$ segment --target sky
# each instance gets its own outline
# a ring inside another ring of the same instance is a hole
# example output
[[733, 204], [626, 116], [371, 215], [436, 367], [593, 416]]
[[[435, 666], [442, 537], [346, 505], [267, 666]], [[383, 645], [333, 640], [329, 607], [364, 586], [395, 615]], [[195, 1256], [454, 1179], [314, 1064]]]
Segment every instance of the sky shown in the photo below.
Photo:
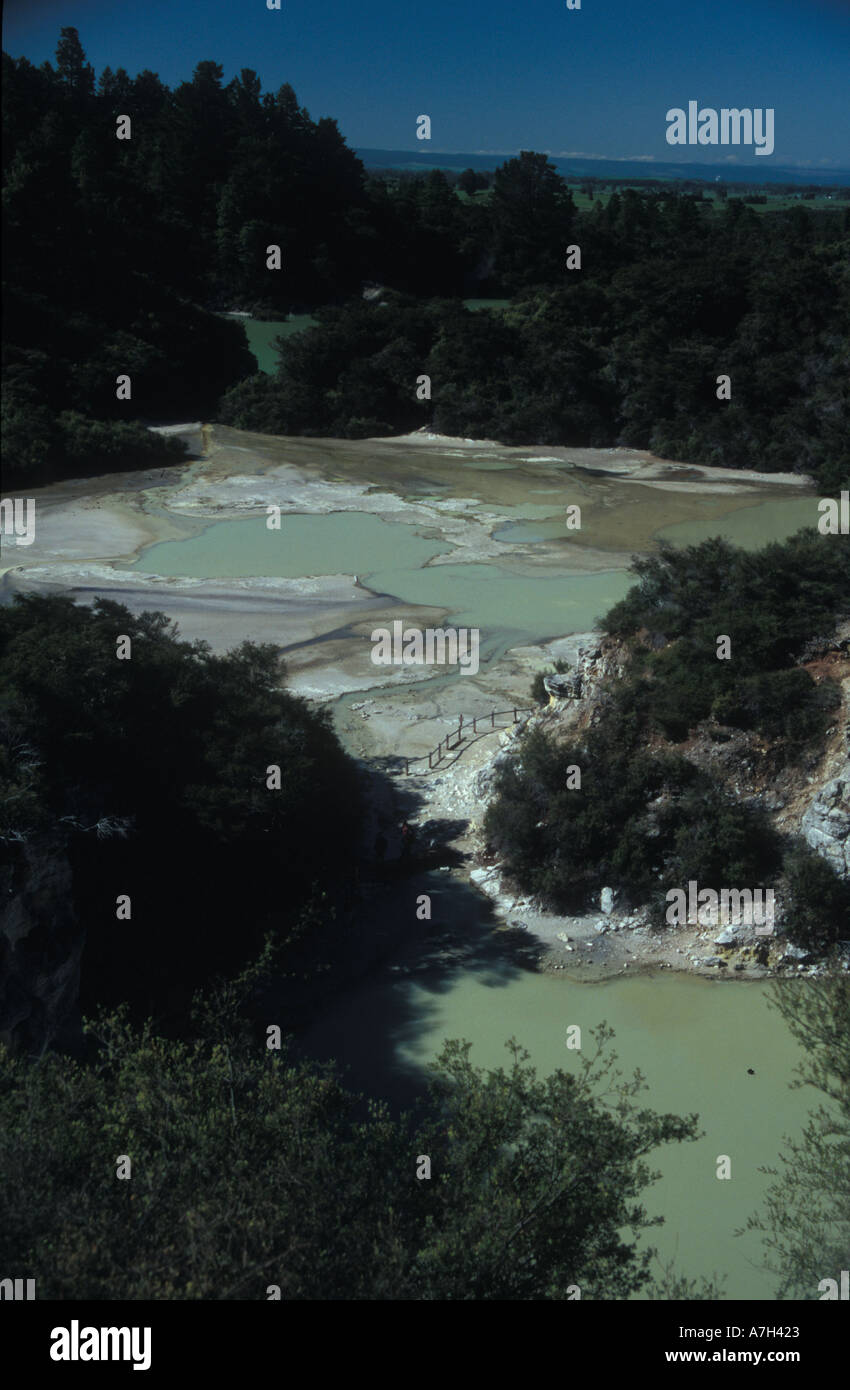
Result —
[[[74, 26], [98, 75], [105, 65], [135, 73], [149, 67], [171, 86], [190, 78], [196, 63], [210, 58], [222, 64], [226, 81], [246, 67], [256, 70], [266, 90], [289, 82], [312, 117], [333, 116], [350, 146], [363, 148], [508, 153], [524, 148], [562, 155], [665, 161], [676, 160], [850, 168], [850, 0], [580, 0], [580, 10], [569, 10], [563, 0], [282, 0], [279, 12], [260, 0], [31, 0], [5, 0], [3, 23], [3, 50], [36, 63], [53, 60], [61, 26]], [[775, 153], [757, 158], [752, 147], [669, 146], [666, 113], [693, 100], [702, 107], [773, 108]], [[431, 118], [431, 142], [416, 140], [416, 120], [423, 113]]]

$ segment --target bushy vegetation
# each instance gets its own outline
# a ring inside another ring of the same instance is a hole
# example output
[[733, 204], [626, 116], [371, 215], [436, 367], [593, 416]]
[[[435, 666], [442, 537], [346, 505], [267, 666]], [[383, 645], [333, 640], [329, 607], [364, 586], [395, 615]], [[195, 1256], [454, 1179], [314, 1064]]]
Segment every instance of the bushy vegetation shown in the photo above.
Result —
[[[123, 446], [116, 423], [213, 416], [244, 428], [355, 437], [429, 427], [513, 444], [628, 445], [707, 464], [812, 473], [823, 491], [846, 487], [850, 476], [849, 211], [793, 208], [760, 214], [736, 198], [720, 206], [669, 185], [627, 190], [579, 210], [566, 184], [543, 154], [525, 151], [496, 169], [486, 196], [469, 196], [476, 177], [466, 170], [458, 192], [444, 174], [369, 176], [329, 117], [313, 121], [288, 84], [266, 94], [252, 69], [224, 85], [221, 65], [207, 60], [172, 91], [154, 73], [104, 69], [96, 81], [74, 28], [64, 28], [53, 67], [4, 56], [6, 353], [4, 399], [9, 474], [22, 484], [80, 471], [85, 461], [57, 417], [74, 411], [104, 422], [110, 460]], [[277, 377], [257, 376], [241, 327], [205, 312], [239, 307], [268, 318], [324, 305], [317, 327], [286, 340]], [[462, 295], [513, 298], [507, 313], [466, 312]], [[132, 402], [115, 401], [115, 376], [126, 371], [133, 379]], [[114, 138], [119, 113], [134, 121], [132, 140]], [[582, 269], [565, 269], [567, 245], [581, 246]], [[732, 377], [732, 400], [716, 400], [717, 376]], [[432, 376], [431, 401], [417, 400], [417, 377]], [[282, 271], [266, 268], [269, 245], [281, 246]], [[387, 287], [377, 300], [360, 300], [366, 282]], [[162, 462], [171, 451], [155, 441]]]
[[[637, 665], [640, 681], [635, 696], [648, 723], [672, 741], [682, 741], [701, 720], [712, 718], [722, 723], [801, 743], [822, 733], [840, 697], [831, 682], [817, 685], [807, 671], [795, 664], [814, 634], [832, 633], [837, 619], [850, 611], [850, 544], [842, 536], [826, 537], [806, 529], [788, 540], [748, 553], [717, 538], [681, 550], [662, 543], [658, 554], [635, 558], [631, 567], [639, 582], [601, 621], [602, 630], [617, 637], [632, 637], [642, 629], [667, 640], [661, 651], [640, 651]], [[717, 659], [717, 638], [723, 634], [731, 639], [731, 659]]]
[[850, 882], [841, 878], [826, 860], [803, 843], [794, 848], [787, 861], [789, 935], [795, 944], [818, 955], [822, 954], [837, 940], [850, 940]]
[[[601, 887], [614, 886], [624, 904], [663, 908], [666, 888], [689, 882], [769, 888], [784, 873], [788, 883], [788, 931], [794, 941], [822, 952], [848, 931], [850, 889], [819, 856], [785, 844], [764, 813], [740, 802], [711, 775], [697, 768], [677, 747], [705, 720], [778, 740], [776, 756], [791, 763], [822, 734], [840, 698], [832, 681], [819, 684], [796, 662], [814, 632], [829, 633], [850, 608], [850, 542], [805, 530], [786, 542], [749, 554], [718, 540], [634, 560], [638, 583], [606, 616], [601, 626], [610, 634], [633, 639], [633, 660], [627, 675], [608, 691], [594, 723], [580, 737], [561, 741], [540, 728], [523, 738], [517, 756], [500, 770], [485, 822], [488, 840], [514, 881], [557, 911], [581, 911], [598, 904]], [[722, 633], [732, 636], [732, 660], [717, 660], [716, 637]], [[669, 639], [661, 650], [650, 650], [639, 640], [648, 634]], [[580, 768], [581, 786], [568, 785], [568, 768]]]
[[[512, 878], [556, 911], [579, 912], [598, 904], [601, 887], [611, 885], [620, 893], [621, 905], [665, 904], [660, 884], [681, 884], [694, 877], [704, 882], [759, 884], [782, 862], [777, 842], [764, 816], [739, 804], [689, 761], [674, 752], [648, 753], [642, 747], [637, 724], [623, 723], [623, 706], [616, 701], [583, 742], [560, 742], [538, 728], [524, 737], [518, 757], [499, 772], [495, 796], [485, 815], [486, 836]], [[570, 766], [581, 769], [581, 788], [567, 786]]]
[[[42, 884], [51, 864], [70, 864], [73, 905], [86, 945], [82, 966], [82, 1004], [131, 1002], [139, 1012], [179, 1011], [203, 978], [248, 959], [269, 927], [283, 937], [299, 928], [318, 881], [329, 891], [352, 870], [359, 800], [356, 769], [338, 743], [327, 715], [280, 688], [285, 673], [274, 646], [245, 643], [226, 655], [215, 655], [204, 642], [183, 642], [164, 613], [131, 614], [124, 606], [99, 598], [91, 609], [64, 597], [25, 596], [0, 611], [0, 745], [2, 878], [6, 893], [25, 888], [36, 858]], [[131, 897], [131, 920], [116, 920], [118, 896]], [[131, 640], [131, 658], [117, 660], [117, 638]], [[280, 790], [267, 787], [267, 770], [280, 766]]]

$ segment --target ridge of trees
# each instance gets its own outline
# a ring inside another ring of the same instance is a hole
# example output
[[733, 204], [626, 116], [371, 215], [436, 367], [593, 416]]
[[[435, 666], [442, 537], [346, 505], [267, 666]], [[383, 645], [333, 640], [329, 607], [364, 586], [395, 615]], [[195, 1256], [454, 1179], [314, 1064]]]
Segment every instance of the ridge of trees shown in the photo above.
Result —
[[[823, 490], [835, 491], [850, 478], [849, 210], [814, 212], [801, 206], [763, 216], [731, 198], [719, 214], [686, 192], [628, 189], [579, 212], [564, 180], [543, 154], [525, 151], [495, 170], [486, 200], [459, 194], [439, 169], [418, 177], [368, 175], [330, 117], [313, 121], [288, 84], [266, 93], [250, 68], [225, 84], [221, 65], [207, 60], [172, 91], [154, 73], [104, 69], [97, 81], [74, 28], [64, 28], [54, 66], [3, 56], [6, 327], [4, 407], [9, 475], [18, 486], [64, 475], [174, 461], [181, 446], [145, 432], [150, 421], [215, 416], [250, 429], [360, 437], [429, 425], [441, 432], [493, 438], [509, 444], [626, 445], [697, 463], [811, 473]], [[317, 327], [286, 341], [277, 377], [258, 376], [241, 326], [209, 312], [238, 307], [268, 318], [322, 306]], [[458, 301], [467, 294], [513, 297], [506, 314], [466, 312]], [[133, 401], [115, 401], [115, 376], [124, 370], [133, 378]], [[582, 246], [582, 270], [565, 270], [566, 245]], [[418, 401], [415, 382], [422, 373], [432, 376], [432, 401]], [[364, 281], [388, 287], [380, 300], [361, 302]], [[283, 271], [266, 269], [268, 245], [281, 246]], [[732, 377], [732, 400], [717, 401], [716, 379]], [[118, 115], [134, 121], [131, 140], [116, 140]]]

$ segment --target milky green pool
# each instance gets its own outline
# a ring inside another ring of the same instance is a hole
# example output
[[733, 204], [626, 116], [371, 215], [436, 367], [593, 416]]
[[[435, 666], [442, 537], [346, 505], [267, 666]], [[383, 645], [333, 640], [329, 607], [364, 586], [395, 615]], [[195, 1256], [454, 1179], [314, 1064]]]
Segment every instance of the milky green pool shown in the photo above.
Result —
[[273, 375], [277, 372], [279, 361], [278, 353], [274, 345], [276, 337], [286, 338], [315, 324], [317, 320], [310, 315], [293, 315], [283, 321], [263, 321], [237, 316], [245, 330], [250, 350], [254, 354], [260, 371]]
[[[678, 1272], [689, 1276], [726, 1274], [725, 1299], [773, 1299], [776, 1279], [762, 1268], [763, 1252], [757, 1235], [734, 1236], [763, 1199], [768, 1181], [757, 1169], [776, 1164], [786, 1132], [799, 1137], [813, 1093], [788, 1090], [787, 1082], [801, 1054], [779, 1016], [767, 1008], [768, 986], [752, 982], [718, 982], [664, 973], [591, 985], [505, 966], [502, 972], [490, 965], [432, 979], [426, 975], [375, 981], [339, 1003], [312, 1029], [306, 1044], [313, 1056], [334, 1057], [352, 1068], [351, 1083], [392, 1095], [397, 1078], [410, 1077], [436, 1055], [445, 1037], [471, 1039], [473, 1064], [485, 1067], [508, 1066], [504, 1042], [512, 1035], [525, 1046], [540, 1074], [576, 1067], [576, 1054], [565, 1047], [567, 1026], [579, 1024], [585, 1049], [591, 1045], [588, 1030], [605, 1019], [616, 1032], [614, 1047], [626, 1076], [639, 1068], [650, 1084], [643, 1103], [655, 1110], [683, 1115], [698, 1112], [705, 1137], [693, 1143], [665, 1146], [652, 1161], [664, 1175], [644, 1196], [649, 1215], [664, 1215], [665, 1224], [645, 1235], [664, 1263], [674, 1258]], [[722, 1154], [731, 1159], [731, 1179], [717, 1179], [717, 1162]]]
[[367, 567], [395, 565], [401, 553], [413, 569], [451, 548], [445, 543], [421, 538], [410, 526], [389, 523], [367, 513], [350, 511], [324, 514], [282, 513], [279, 530], [269, 528], [263, 516], [213, 523], [192, 537], [152, 545], [131, 568], [146, 573], [204, 578], [225, 577], [303, 577], [327, 574], [363, 573]]
[[802, 527], [817, 526], [819, 518], [817, 497], [768, 499], [754, 506], [744, 506], [713, 522], [709, 526], [699, 513], [703, 509], [708, 510], [708, 503], [702, 499], [694, 497], [695, 517], [691, 520], [662, 528], [657, 537], [682, 546], [699, 543], [708, 534], [720, 536], [737, 546], [750, 550], [757, 549], [770, 542], [785, 540]]

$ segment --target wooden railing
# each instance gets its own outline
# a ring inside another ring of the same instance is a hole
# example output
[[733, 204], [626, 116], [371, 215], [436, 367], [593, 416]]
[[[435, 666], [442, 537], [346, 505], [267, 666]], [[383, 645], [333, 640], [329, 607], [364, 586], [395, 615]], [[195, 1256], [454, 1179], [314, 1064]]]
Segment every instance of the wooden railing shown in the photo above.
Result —
[[[471, 726], [471, 736], [479, 736], [478, 724], [485, 726], [489, 720], [491, 730], [496, 728], [495, 722], [496, 718], [511, 714], [514, 725], [518, 722], [519, 715], [533, 712], [537, 706], [523, 708], [517, 707], [502, 711], [492, 711], [488, 714], [475, 716], [470, 720], [461, 714], [457, 729], [452, 731], [428, 754], [403, 759], [405, 766], [405, 773], [409, 776], [411, 764], [427, 759], [429, 771], [438, 765], [444, 752], [455, 751], [469, 734], [464, 735], [464, 729], [469, 730]], [[457, 742], [452, 744], [453, 737]]]

